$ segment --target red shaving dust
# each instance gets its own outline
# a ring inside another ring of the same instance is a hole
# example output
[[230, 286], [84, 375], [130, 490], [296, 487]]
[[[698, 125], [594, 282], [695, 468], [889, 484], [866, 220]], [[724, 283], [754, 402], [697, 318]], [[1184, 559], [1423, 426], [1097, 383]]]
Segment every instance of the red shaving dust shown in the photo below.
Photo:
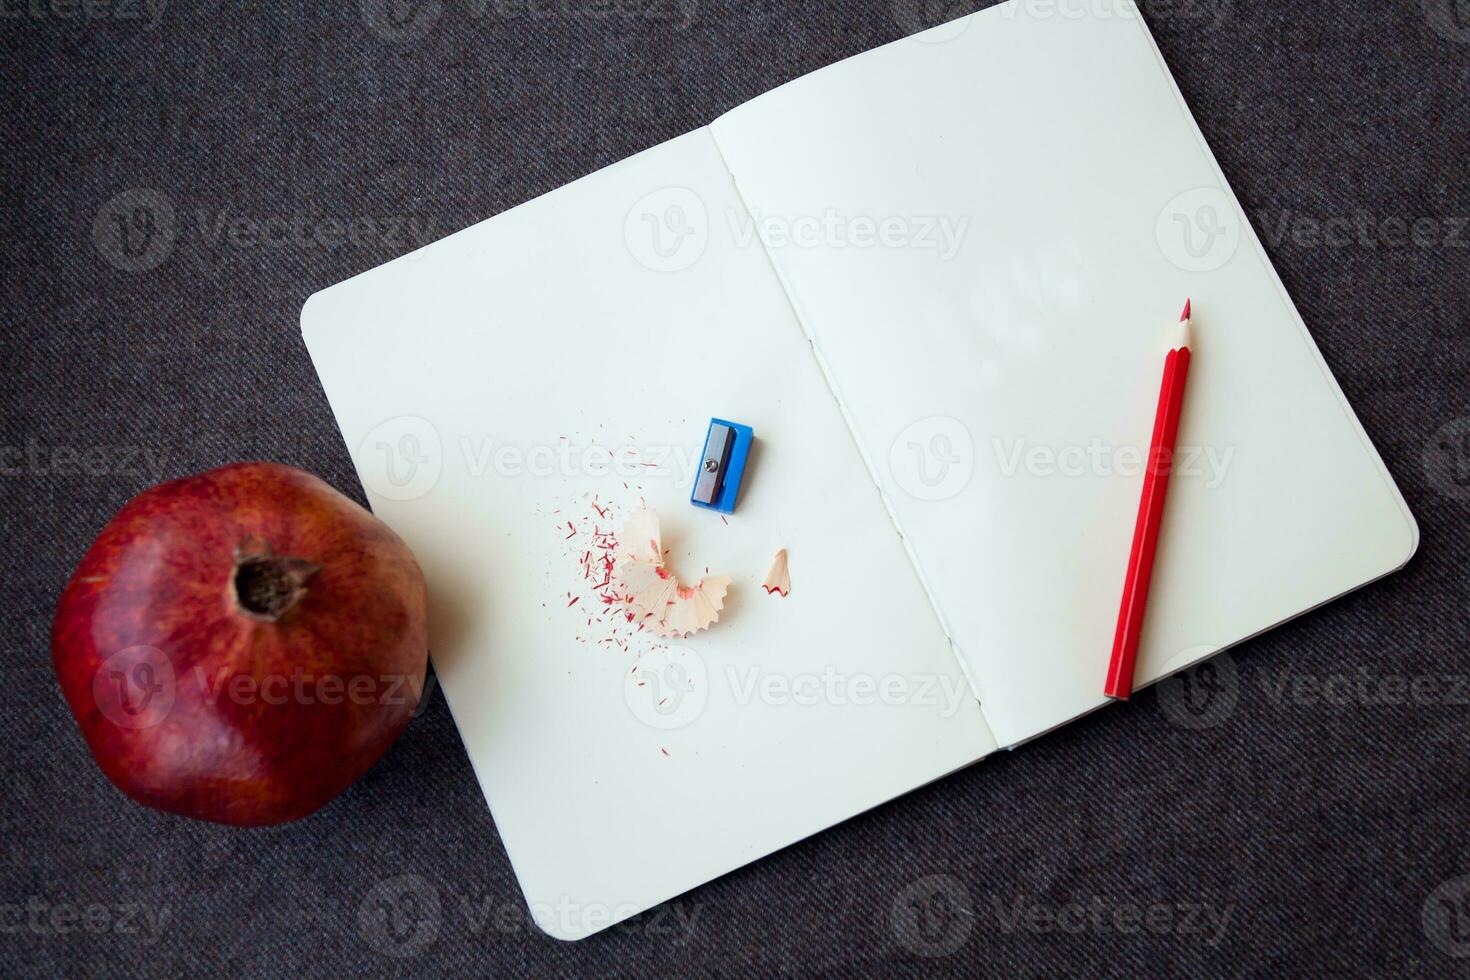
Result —
[[[557, 526], [561, 532], [567, 559], [572, 565], [575, 577], [572, 589], [564, 592], [562, 602], [566, 608], [579, 605], [591, 613], [581, 616], [576, 639], [581, 642], [630, 652], [630, 639], [643, 630], [625, 603], [615, 578], [619, 542], [617, 530], [623, 520], [618, 504], [587, 494], [572, 507], [554, 513], [576, 515]], [[650, 551], [655, 545], [649, 541]]]
[[[573, 506], [552, 511], [559, 521], [569, 512], [573, 517], [553, 526], [563, 540], [565, 556], [572, 574], [557, 594], [566, 609], [576, 608], [576, 638], [578, 642], [632, 654], [634, 659], [629, 672], [631, 682], [637, 677], [639, 656], [648, 649], [660, 649], [662, 644], [649, 647], [650, 636], [636, 644], [632, 642], [644, 629], [644, 623], [635, 621], [615, 579], [619, 543], [617, 530], [625, 519], [616, 503], [603, 501], [596, 495], [588, 494], [578, 499]], [[635, 687], [646, 688], [646, 682], [636, 678]], [[660, 747], [663, 757], [672, 757], [667, 747]], [[651, 551], [657, 547], [650, 539], [646, 547]], [[642, 491], [642, 486], [627, 488], [631, 492]], [[659, 575], [667, 577], [670, 573], [660, 568]], [[639, 506], [646, 506], [639, 497]]]

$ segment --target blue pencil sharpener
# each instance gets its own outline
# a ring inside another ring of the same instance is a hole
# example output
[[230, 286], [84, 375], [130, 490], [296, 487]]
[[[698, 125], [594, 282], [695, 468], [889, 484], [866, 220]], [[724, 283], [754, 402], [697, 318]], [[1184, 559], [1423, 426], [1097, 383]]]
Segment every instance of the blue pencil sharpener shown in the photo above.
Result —
[[751, 427], [713, 418], [709, 428], [698, 472], [691, 495], [691, 504], [726, 514], [733, 513], [741, 481], [753, 440], [753, 431]]

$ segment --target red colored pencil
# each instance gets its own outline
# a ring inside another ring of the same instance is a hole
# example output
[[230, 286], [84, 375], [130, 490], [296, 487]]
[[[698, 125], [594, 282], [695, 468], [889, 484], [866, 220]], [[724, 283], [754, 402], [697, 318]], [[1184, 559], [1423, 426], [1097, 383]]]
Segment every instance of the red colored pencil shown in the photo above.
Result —
[[1191, 356], [1190, 345], [1191, 303], [1187, 301], [1180, 319], [1179, 330], [1167, 355], [1138, 514], [1104, 693], [1110, 698], [1128, 700], [1132, 694], [1135, 666], [1160, 528], [1162, 521]]

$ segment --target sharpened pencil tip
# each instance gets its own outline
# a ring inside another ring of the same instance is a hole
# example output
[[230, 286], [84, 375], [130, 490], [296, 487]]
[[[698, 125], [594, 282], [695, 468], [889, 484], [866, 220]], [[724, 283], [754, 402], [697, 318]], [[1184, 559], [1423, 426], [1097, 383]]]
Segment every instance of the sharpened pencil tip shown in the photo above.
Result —
[[1187, 298], [1185, 306], [1181, 315], [1181, 321], [1188, 321], [1191, 317], [1191, 312], [1192, 300], [1188, 299]]
[[1169, 331], [1168, 342], [1168, 350], [1175, 350], [1192, 346], [1192, 325], [1190, 320], [1188, 307], [1186, 307], [1185, 314]]

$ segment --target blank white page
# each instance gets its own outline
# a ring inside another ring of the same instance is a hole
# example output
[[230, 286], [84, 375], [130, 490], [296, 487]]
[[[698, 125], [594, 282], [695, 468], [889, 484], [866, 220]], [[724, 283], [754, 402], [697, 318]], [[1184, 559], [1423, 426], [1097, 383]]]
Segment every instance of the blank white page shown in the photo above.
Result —
[[[579, 938], [989, 754], [996, 746], [760, 243], [742, 243], [727, 229], [741, 207], [709, 132], [701, 129], [313, 296], [301, 314], [304, 336], [373, 507], [412, 547], [429, 581], [431, 654], [448, 703], [536, 921], [558, 938]], [[672, 569], [687, 582], [709, 573], [733, 577], [723, 619], [714, 629], [670, 645], [636, 634], [625, 650], [616, 631], [584, 622], [600, 613], [580, 574], [581, 530], [611, 529], [643, 500], [660, 512]], [[758, 440], [736, 513], [726, 520], [687, 501], [710, 416], [753, 425]], [[790, 549], [791, 597], [768, 596], [759, 586], [779, 547]]]
[[1197, 339], [1179, 444], [1213, 453], [1173, 477], [1138, 666], [1140, 686], [1398, 568], [1418, 545], [1412, 517], [1324, 363], [1198, 132], [1136, 10], [1127, 4], [1033, 4], [1014, 1], [824, 69], [735, 109], [712, 125], [716, 140], [837, 390], [1002, 745], [1015, 744], [1099, 706], [1121, 593], [1169, 327], [1192, 296]]

